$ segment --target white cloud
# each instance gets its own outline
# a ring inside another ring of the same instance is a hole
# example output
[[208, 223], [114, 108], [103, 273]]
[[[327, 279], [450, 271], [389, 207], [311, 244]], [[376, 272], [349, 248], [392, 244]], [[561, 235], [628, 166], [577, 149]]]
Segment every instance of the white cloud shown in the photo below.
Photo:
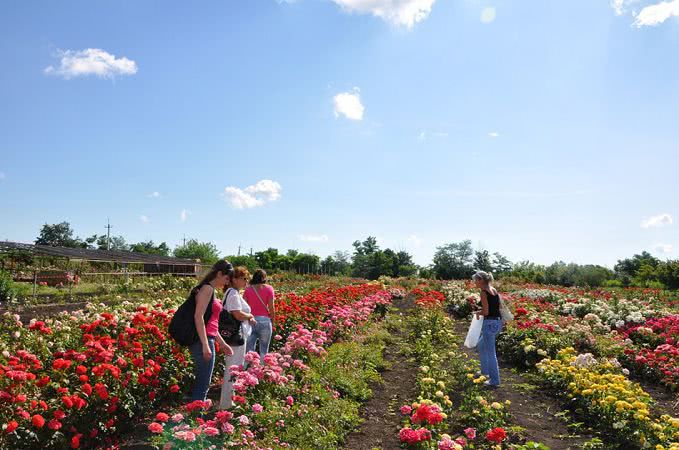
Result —
[[140, 217], [140, 221], [145, 224], [147, 224], [151, 221], [150, 220], [146, 215], [141, 215]]
[[614, 10], [616, 15], [618, 16], [622, 15], [625, 11], [624, 6], [624, 0], [611, 0], [611, 6]]
[[671, 253], [674, 247], [670, 244], [663, 244], [659, 243], [654, 246], [655, 251], [659, 253]]
[[180, 219], [183, 223], [184, 222], [187, 220], [189, 213], [189, 211], [185, 209], [183, 209], [180, 213]]
[[635, 18], [634, 24], [639, 28], [643, 26], [654, 26], [662, 23], [671, 17], [675, 16], [679, 16], [679, 0], [673, 0], [671, 1], [667, 1], [644, 7]]
[[410, 29], [417, 23], [426, 19], [430, 14], [432, 7], [436, 0], [332, 0], [344, 10], [348, 12], [363, 14], [371, 14], [397, 26], [404, 26]]
[[489, 131], [488, 136], [492, 138], [497, 138], [499, 137], [499, 133], [495, 132], [490, 132]]
[[339, 117], [340, 114], [351, 120], [362, 120], [365, 108], [361, 102], [360, 96], [358, 88], [354, 88], [352, 92], [346, 92], [335, 95], [334, 99], [334, 109], [335, 117]]
[[408, 237], [407, 242], [411, 243], [412, 245], [416, 247], [420, 247], [422, 244], [422, 239], [417, 236], [418, 235], [413, 234]]
[[224, 195], [233, 208], [239, 209], [252, 208], [262, 206], [269, 202], [278, 200], [281, 196], [282, 187], [279, 183], [271, 180], [262, 180], [253, 185], [249, 186], [244, 189], [236, 187], [229, 187], [225, 188]]
[[300, 235], [299, 238], [301, 241], [308, 242], [327, 242], [329, 239], [327, 235]]
[[95, 75], [101, 78], [113, 78], [116, 76], [132, 75], [136, 73], [138, 69], [136, 62], [125, 57], [117, 58], [113, 55], [103, 50], [90, 48], [88, 49], [76, 51], [72, 50], [59, 51], [57, 55], [60, 59], [60, 65], [56, 67], [50, 65], [43, 71], [49, 75], [55, 75], [63, 77], [65, 79], [81, 76]]
[[147, 197], [152, 198], [160, 198], [161, 196], [161, 194], [157, 191], [155, 191], [147, 195]]
[[495, 20], [496, 16], [496, 9], [493, 7], [487, 7], [482, 10], [480, 17], [480, 21], [485, 24], [487, 24], [491, 23]]
[[444, 138], [449, 136], [449, 132], [433, 132], [429, 133], [424, 131], [421, 131], [418, 136], [418, 141], [423, 141], [427, 140], [431, 135], [431, 137], [440, 138]]
[[671, 225], [673, 222], [671, 215], [666, 213], [661, 214], [644, 219], [641, 223], [641, 228], [661, 227], [667, 225]]
[[425, 141], [426, 139], [426, 132], [422, 131], [421, 131], [418, 137], [418, 140], [421, 141]]

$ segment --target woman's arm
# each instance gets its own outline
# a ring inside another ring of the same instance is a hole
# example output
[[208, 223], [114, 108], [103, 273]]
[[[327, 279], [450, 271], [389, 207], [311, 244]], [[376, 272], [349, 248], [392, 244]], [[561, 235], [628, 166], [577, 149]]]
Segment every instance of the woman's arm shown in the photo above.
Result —
[[220, 334], [217, 334], [216, 338], [219, 344], [220, 348], [225, 355], [229, 356], [233, 354], [233, 350], [224, 340]]
[[204, 319], [204, 315], [208, 306], [211, 302], [213, 293], [212, 289], [208, 286], [203, 286], [196, 295], [196, 306], [194, 316], [194, 321], [199, 339], [202, 345], [203, 351], [203, 356], [205, 360], [210, 360], [212, 356], [212, 352], [209, 346]]
[[229, 311], [237, 320], [242, 321], [249, 321], [253, 319], [254, 319], [254, 315], [247, 313], [246, 313], [241, 310], [229, 310]]
[[484, 289], [481, 293], [481, 300], [482, 306], [481, 315], [485, 317], [489, 314], [489, 306], [488, 301], [487, 294], [485, 290]]

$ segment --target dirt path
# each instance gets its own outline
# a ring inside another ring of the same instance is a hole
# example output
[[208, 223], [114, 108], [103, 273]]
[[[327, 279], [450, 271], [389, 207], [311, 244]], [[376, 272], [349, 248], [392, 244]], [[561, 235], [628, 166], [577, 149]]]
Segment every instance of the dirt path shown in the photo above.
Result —
[[[501, 386], [491, 392], [496, 401], [503, 402], [508, 399], [511, 403], [509, 409], [512, 416], [512, 424], [524, 428], [523, 435], [527, 440], [541, 443], [553, 450], [579, 449], [583, 444], [595, 437], [583, 430], [576, 430], [569, 428], [566, 419], [568, 413], [559, 401], [545, 393], [526, 375], [514, 372], [508, 365], [500, 361], [500, 370]], [[468, 325], [466, 321], [455, 320], [455, 332], [464, 337], [467, 332]], [[476, 351], [461, 346], [464, 352], [472, 358], [478, 358]]]
[[[401, 424], [401, 417], [398, 411], [401, 405], [412, 402], [416, 398], [418, 391], [415, 383], [416, 371], [416, 364], [400, 354], [398, 346], [388, 346], [385, 351], [385, 357], [391, 367], [382, 373], [383, 383], [375, 385], [373, 389], [373, 396], [362, 408], [362, 415], [364, 421], [359, 428], [348, 436], [345, 445], [345, 450], [399, 449], [400, 445], [398, 434]], [[400, 313], [407, 314], [412, 307], [412, 298], [394, 300], [394, 305], [399, 309]], [[396, 337], [401, 338], [405, 335], [405, 331], [400, 331]]]

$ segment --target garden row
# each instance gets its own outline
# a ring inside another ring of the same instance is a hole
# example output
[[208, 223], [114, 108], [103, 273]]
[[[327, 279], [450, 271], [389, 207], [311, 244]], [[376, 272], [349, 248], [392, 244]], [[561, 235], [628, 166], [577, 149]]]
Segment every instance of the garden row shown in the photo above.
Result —
[[[595, 292], [575, 292], [561, 289], [529, 288], [516, 290], [503, 296], [514, 309], [516, 320], [508, 324], [498, 341], [498, 352], [514, 364], [525, 369], [534, 369], [544, 385], [563, 397], [592, 421], [607, 438], [624, 446], [666, 448], [679, 448], [679, 419], [653, 412], [654, 403], [650, 395], [628, 377], [631, 373], [662, 384], [668, 389], [676, 389], [679, 376], [677, 353], [678, 317], [669, 305], [652, 297], [630, 298]], [[459, 317], [466, 317], [478, 303], [478, 296], [463, 281], [443, 285], [448, 310]]]
[[[91, 304], [84, 310], [41, 321], [33, 321], [27, 326], [22, 325], [19, 317], [8, 313], [1, 316], [0, 333], [0, 421], [2, 428], [0, 447], [5, 448], [72, 448], [100, 446], [115, 447], [119, 436], [134, 422], [129, 419], [147, 416], [153, 412], [179, 404], [192, 379], [192, 368], [186, 348], [177, 347], [167, 334], [167, 327], [174, 308], [183, 300], [183, 296], [175, 291], [172, 296], [150, 303], [142, 301], [123, 302], [115, 307]], [[303, 295], [291, 291], [279, 296], [277, 338], [281, 353], [269, 358], [268, 364], [277, 364], [275, 371], [291, 365], [284, 378], [299, 377], [311, 364], [311, 354], [297, 354], [310, 351], [317, 357], [324, 353], [323, 346], [347, 333], [353, 333], [378, 306], [387, 302], [389, 297], [378, 284], [363, 284], [312, 290]], [[277, 372], [279, 382], [284, 375]]]

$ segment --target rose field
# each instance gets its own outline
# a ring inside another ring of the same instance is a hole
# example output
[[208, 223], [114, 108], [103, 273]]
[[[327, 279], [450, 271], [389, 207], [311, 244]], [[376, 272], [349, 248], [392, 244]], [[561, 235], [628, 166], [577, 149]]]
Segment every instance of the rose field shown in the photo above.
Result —
[[[247, 354], [247, 368], [217, 364], [207, 402], [185, 402], [193, 378], [190, 354], [169, 337], [167, 328], [175, 308], [184, 300], [191, 282], [158, 283], [136, 295], [113, 295], [67, 311], [40, 314], [41, 305], [3, 313], [0, 331], [0, 449], [126, 448], [195, 449], [247, 448], [256, 449], [457, 449], [632, 448], [679, 449], [679, 419], [677, 413], [679, 382], [679, 314], [677, 298], [666, 291], [636, 288], [591, 290], [524, 284], [497, 284], [515, 317], [498, 336], [502, 386], [494, 390], [485, 389], [476, 353], [462, 345], [471, 314], [480, 300], [471, 283], [382, 278], [376, 282], [339, 277], [291, 276], [272, 279], [277, 292], [277, 317], [271, 351], [261, 363], [256, 353]], [[234, 407], [226, 411], [216, 408], [223, 376], [234, 378]]]

